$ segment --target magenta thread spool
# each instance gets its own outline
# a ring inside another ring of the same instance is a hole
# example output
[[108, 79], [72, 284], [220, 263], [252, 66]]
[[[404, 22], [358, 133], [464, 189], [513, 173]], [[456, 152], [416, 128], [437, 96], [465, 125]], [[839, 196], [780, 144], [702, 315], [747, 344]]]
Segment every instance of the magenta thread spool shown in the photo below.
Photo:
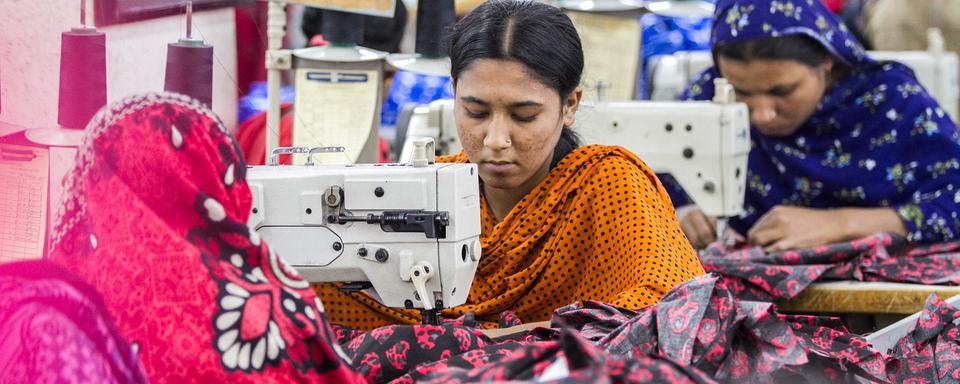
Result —
[[213, 46], [204, 44], [201, 40], [182, 39], [177, 43], [168, 44], [164, 91], [179, 93], [190, 96], [212, 108], [213, 68]]
[[97, 111], [106, 105], [107, 98], [106, 75], [106, 55], [105, 34], [92, 28], [79, 27], [62, 33], [58, 112], [58, 123], [61, 127], [73, 129], [83, 129]]

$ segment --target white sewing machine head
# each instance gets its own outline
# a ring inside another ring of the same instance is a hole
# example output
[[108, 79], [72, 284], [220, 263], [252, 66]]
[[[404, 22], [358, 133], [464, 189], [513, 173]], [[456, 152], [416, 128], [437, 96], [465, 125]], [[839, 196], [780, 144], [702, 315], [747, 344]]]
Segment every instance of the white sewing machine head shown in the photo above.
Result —
[[712, 102], [609, 102], [580, 106], [577, 115], [577, 131], [583, 138], [585, 143], [592, 143], [622, 146], [635, 153], [655, 172], [671, 174], [700, 208], [708, 215], [719, 217], [732, 217], [742, 213], [746, 183], [747, 160], [750, 149], [749, 116], [745, 103], [735, 103], [732, 88], [722, 79], [718, 79], [718, 96]]
[[401, 164], [412, 158], [415, 140], [425, 138], [433, 138], [437, 144], [438, 154], [455, 154], [460, 152], [462, 148], [454, 118], [454, 103], [452, 99], [440, 99], [427, 104], [410, 104], [402, 108], [398, 117], [394, 154]]
[[[253, 197], [253, 208], [248, 224], [257, 231], [284, 260], [310, 282], [354, 282], [353, 289], [373, 288], [374, 297], [388, 307], [433, 310], [461, 305], [467, 298], [480, 257], [480, 218], [478, 173], [474, 164], [434, 164], [432, 143], [418, 142], [419, 155], [413, 164], [375, 164], [353, 165], [253, 166], [248, 169], [247, 176]], [[316, 153], [324, 150], [278, 148], [281, 153]]]

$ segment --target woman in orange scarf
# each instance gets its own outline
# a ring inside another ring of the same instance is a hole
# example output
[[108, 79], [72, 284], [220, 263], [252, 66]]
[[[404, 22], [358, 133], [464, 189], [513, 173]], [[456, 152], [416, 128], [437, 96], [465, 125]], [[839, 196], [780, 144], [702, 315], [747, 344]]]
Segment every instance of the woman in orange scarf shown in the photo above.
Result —
[[[559, 9], [533, 1], [490, 1], [478, 7], [457, 24], [451, 37], [450, 54], [455, 92], [455, 115], [464, 152], [444, 161], [477, 163], [482, 184], [482, 244], [483, 254], [466, 304], [444, 312], [447, 317], [473, 312], [485, 326], [492, 326], [503, 311], [514, 311], [523, 322], [546, 321], [556, 308], [582, 300], [597, 300], [636, 310], [654, 303], [675, 285], [703, 273], [701, 264], [681, 231], [667, 194], [650, 168], [624, 148], [593, 145], [580, 147], [571, 128], [582, 93], [579, 84], [584, 63], [580, 40], [569, 18]], [[332, 323], [367, 329], [392, 323], [419, 323], [419, 312], [386, 308], [364, 293], [345, 293], [330, 284], [316, 286]]]

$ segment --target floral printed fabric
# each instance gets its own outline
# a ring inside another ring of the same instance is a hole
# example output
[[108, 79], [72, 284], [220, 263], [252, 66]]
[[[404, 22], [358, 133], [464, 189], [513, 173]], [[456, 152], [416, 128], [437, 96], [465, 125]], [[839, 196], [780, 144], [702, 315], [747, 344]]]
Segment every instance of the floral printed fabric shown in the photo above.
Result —
[[[713, 44], [726, 44], [767, 37], [801, 34], [817, 40], [841, 62], [850, 67], [852, 71], [826, 92], [813, 114], [793, 135], [777, 138], [764, 136], [755, 129], [751, 130], [752, 149], [749, 155], [745, 212], [729, 224], [740, 233], [745, 233], [763, 214], [776, 205], [790, 205], [816, 208], [889, 206], [898, 213], [908, 230], [908, 239], [920, 243], [934, 243], [960, 239], [960, 147], [956, 125], [917, 81], [910, 69], [896, 62], [878, 63], [866, 56], [862, 47], [843, 25], [817, 0], [724, 0], [718, 2], [712, 38]], [[683, 99], [710, 100], [714, 94], [713, 79], [720, 75], [714, 66], [701, 74], [683, 95]], [[675, 205], [680, 206], [690, 202], [679, 186], [665, 180]]]
[[759, 383], [787, 379], [791, 382], [819, 382], [852, 379], [854, 374], [880, 378], [884, 377], [884, 362], [881, 354], [871, 348], [861, 337], [851, 334], [836, 319], [811, 316], [790, 316], [777, 314], [773, 303], [738, 299], [719, 275], [708, 275], [682, 285], [669, 294], [657, 305], [635, 313], [594, 302], [587, 302], [558, 310], [554, 323], [576, 325], [583, 336], [593, 340], [611, 354], [628, 358], [650, 354], [667, 358], [684, 366], [690, 366], [721, 382], [744, 382]]
[[792, 382], [824, 382], [851, 381], [857, 376], [882, 381], [886, 378], [884, 355], [872, 348], [862, 337], [852, 334], [835, 318], [778, 314], [772, 303], [737, 299], [724, 278], [714, 274], [695, 279], [673, 290], [659, 304], [637, 312], [590, 301], [561, 308], [554, 317], [550, 329], [542, 328], [519, 335], [492, 341], [466, 324], [447, 324], [440, 326], [393, 326], [380, 328], [346, 342], [345, 348], [352, 357], [356, 368], [374, 382], [410, 383], [414, 382], [453, 383], [484, 381], [531, 381], [537, 378], [550, 382], [658, 382], [669, 383], [692, 382], [746, 382], [771, 383], [778, 380]]
[[607, 383], [714, 383], [712, 379], [697, 369], [664, 357], [639, 353], [629, 357], [610, 353], [584, 339], [571, 329], [555, 330], [544, 330], [544, 336], [539, 338], [530, 333], [516, 340], [492, 341], [481, 334], [475, 327], [445, 324], [440, 326], [415, 326], [403, 325], [384, 327], [366, 333], [346, 346], [348, 353], [353, 354], [355, 367], [374, 383], [441, 383], [494, 382]]
[[960, 242], [918, 247], [901, 238], [880, 234], [859, 240], [816, 249], [765, 255], [761, 249], [751, 247], [728, 250], [715, 245], [701, 255], [710, 275], [691, 280], [668, 293], [661, 302], [638, 312], [590, 300], [558, 309], [549, 327], [495, 340], [476, 334], [471, 321], [435, 326], [392, 326], [344, 340], [346, 351], [354, 360], [354, 367], [375, 382], [466, 382], [484, 380], [528, 380], [557, 371], [565, 382], [634, 382], [648, 380], [659, 382], [852, 382], [859, 377], [878, 382], [955, 382], [960, 376], [960, 310], [932, 298], [915, 331], [889, 352], [876, 350], [860, 335], [850, 333], [838, 318], [779, 314], [772, 301], [794, 297], [819, 279], [855, 279], [871, 281], [896, 281], [929, 284], [960, 284]]
[[923, 284], [960, 285], [960, 242], [948, 243], [933, 246], [911, 247], [904, 238], [887, 234], [878, 234], [860, 240], [809, 249], [766, 254], [761, 247], [751, 247], [728, 249], [718, 243], [713, 244], [700, 254], [705, 270], [719, 273], [728, 278], [727, 284], [737, 297], [743, 299], [768, 301], [793, 298], [817, 280], [839, 280], [882, 281]]
[[903, 383], [960, 383], [960, 323], [960, 310], [942, 300], [935, 295], [931, 295], [919, 317], [915, 330], [899, 341], [891, 350], [887, 359], [887, 370], [890, 382]]

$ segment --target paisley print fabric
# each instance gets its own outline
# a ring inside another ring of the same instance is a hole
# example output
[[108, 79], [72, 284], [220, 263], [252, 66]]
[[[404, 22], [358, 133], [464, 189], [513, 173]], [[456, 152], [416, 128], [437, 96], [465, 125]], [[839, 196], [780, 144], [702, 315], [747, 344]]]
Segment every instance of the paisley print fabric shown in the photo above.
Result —
[[71, 270], [99, 291], [123, 338], [139, 346], [139, 358], [152, 382], [287, 382], [292, 380], [343, 382], [359, 382], [362, 378], [350, 369], [326, 322], [323, 307], [307, 283], [291, 269], [246, 224], [251, 207], [251, 193], [245, 179], [246, 164], [235, 143], [212, 112], [194, 100], [176, 94], [149, 94], [125, 99], [100, 111], [90, 122], [73, 171], [68, 176], [62, 215], [56, 221], [51, 259]]

